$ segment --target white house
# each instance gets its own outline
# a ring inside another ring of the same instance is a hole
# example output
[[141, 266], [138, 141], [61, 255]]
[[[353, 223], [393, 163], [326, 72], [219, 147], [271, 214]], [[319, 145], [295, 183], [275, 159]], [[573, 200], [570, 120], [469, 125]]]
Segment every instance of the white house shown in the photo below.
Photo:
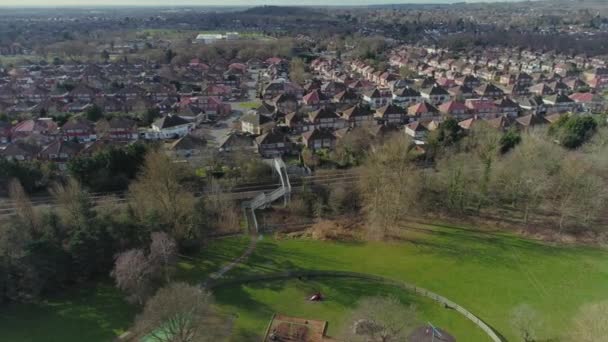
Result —
[[420, 102], [422, 98], [420, 92], [414, 89], [409, 87], [405, 87], [397, 90], [393, 92], [392, 97], [393, 103], [404, 106], [409, 106], [414, 104]]
[[156, 134], [159, 139], [171, 139], [185, 136], [189, 133], [195, 128], [195, 124], [179, 116], [170, 114], [157, 120], [153, 123], [151, 127], [151, 131]]

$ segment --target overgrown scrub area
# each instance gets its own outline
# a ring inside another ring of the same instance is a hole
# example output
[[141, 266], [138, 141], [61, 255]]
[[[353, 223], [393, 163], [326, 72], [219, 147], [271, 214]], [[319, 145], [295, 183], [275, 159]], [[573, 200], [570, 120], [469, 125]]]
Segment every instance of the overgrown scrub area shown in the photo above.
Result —
[[379, 238], [390, 236], [392, 228], [404, 219], [427, 216], [431, 217], [444, 216], [480, 219], [512, 225], [531, 232], [543, 229], [559, 233], [591, 233], [593, 237], [601, 235], [605, 237], [608, 181], [605, 174], [608, 164], [608, 128], [598, 126], [592, 118], [574, 117], [561, 120], [547, 131], [542, 129], [518, 133], [511, 131], [504, 133], [480, 124], [465, 133], [457, 125], [451, 130], [449, 124], [434, 132], [427, 147], [427, 158], [433, 158], [431, 166], [420, 167], [420, 156], [415, 145], [405, 137], [397, 136], [371, 149], [364, 164], [360, 185], [360, 195], [363, 200], [363, 212], [367, 218], [370, 237]]
[[57, 205], [45, 209], [33, 205], [19, 181], [15, 178], [10, 183], [9, 192], [16, 214], [0, 225], [0, 301], [34, 303], [50, 296], [91, 281], [106, 280], [111, 273], [118, 287], [126, 293], [133, 302], [141, 304], [160, 286], [170, 281], [177, 253], [194, 253], [205, 245], [210, 235], [218, 233], [219, 221], [239, 225], [233, 210], [234, 204], [219, 197], [196, 198], [183, 184], [183, 179], [190, 177], [191, 170], [173, 162], [161, 152], [152, 151], [147, 153], [141, 169], [131, 184], [125, 202], [112, 201], [95, 203], [91, 196], [75, 178], [68, 178], [65, 182], [53, 184], [51, 192]]
[[144, 158], [147, 152], [155, 148], [140, 142], [122, 147], [113, 147], [101, 148], [96, 152], [89, 155], [81, 155], [67, 162], [67, 172], [62, 172], [56, 163], [45, 161], [17, 161], [0, 158], [0, 194], [4, 196], [8, 194], [9, 183], [16, 179], [28, 194], [49, 192], [55, 183], [65, 183], [69, 177], [76, 179], [86, 190], [93, 192], [101, 192], [124, 191], [135, 178], [144, 162]]

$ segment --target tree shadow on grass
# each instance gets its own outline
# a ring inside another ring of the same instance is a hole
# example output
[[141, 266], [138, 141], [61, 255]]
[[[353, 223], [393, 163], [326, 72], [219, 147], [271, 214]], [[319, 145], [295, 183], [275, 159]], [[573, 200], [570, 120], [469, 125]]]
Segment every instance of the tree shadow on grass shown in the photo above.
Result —
[[[488, 265], [499, 265], [503, 267], [514, 267], [523, 262], [535, 263], [535, 257], [542, 257], [579, 258], [581, 254], [581, 248], [562, 246], [552, 246], [539, 242], [505, 234], [481, 231], [443, 225], [437, 226], [420, 227], [408, 225], [400, 226], [404, 234], [392, 236], [394, 240], [410, 243], [419, 248], [419, 252], [442, 256], [454, 260], [464, 260], [476, 262]], [[408, 237], [407, 232], [415, 232], [418, 236]]]
[[263, 324], [259, 324], [259, 329], [252, 331], [245, 328], [250, 322], [240, 322], [249, 318], [246, 317], [254, 317], [260, 320], [269, 322], [275, 312], [269, 305], [254, 299], [246, 289], [247, 285], [243, 284], [241, 285], [229, 285], [222, 287], [215, 288], [213, 291], [214, 296], [217, 303], [228, 307], [226, 308], [227, 314], [234, 315], [235, 319], [235, 327], [231, 339], [233, 341], [260, 341], [264, 332], [262, 328]]
[[0, 310], [0, 341], [45, 341], [75, 341], [108, 341], [114, 338], [121, 332], [129, 327], [132, 322], [136, 309], [125, 302], [121, 294], [111, 286], [106, 284], [78, 288], [60, 296], [54, 296], [44, 302], [33, 304], [13, 304]]
[[240, 265], [228, 273], [228, 278], [237, 278], [250, 275], [269, 273], [304, 270], [313, 268], [317, 265], [327, 268], [328, 267], [340, 268], [344, 261], [333, 259], [317, 254], [313, 255], [301, 252], [295, 249], [282, 248], [277, 241], [264, 241], [259, 242], [254, 252]]

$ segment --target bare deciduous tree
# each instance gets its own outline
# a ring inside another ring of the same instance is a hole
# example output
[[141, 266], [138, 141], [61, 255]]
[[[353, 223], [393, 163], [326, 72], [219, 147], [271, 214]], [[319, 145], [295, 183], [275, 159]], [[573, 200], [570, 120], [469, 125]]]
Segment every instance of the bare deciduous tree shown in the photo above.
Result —
[[608, 301], [602, 301], [602, 302], [586, 305], [582, 307], [574, 318], [573, 324], [568, 340], [574, 342], [592, 342], [603, 341], [608, 335]]
[[306, 73], [305, 67], [306, 67], [304, 60], [303, 60], [299, 58], [293, 58], [290, 64], [290, 72], [289, 76], [292, 82], [299, 83], [297, 84], [303, 85], [308, 76]]
[[74, 228], [77, 227], [87, 227], [89, 224], [89, 219], [94, 216], [93, 205], [87, 192], [83, 190], [80, 183], [71, 177], [65, 185], [59, 184], [55, 185], [51, 192], [56, 199], [59, 205], [59, 216], [64, 225]]
[[134, 331], [141, 336], [146, 336], [153, 341], [162, 342], [193, 342], [224, 341], [229, 337], [233, 320], [219, 314], [214, 308], [212, 295], [198, 287], [182, 283], [174, 283], [166, 287], [162, 288], [147, 302], [143, 311], [136, 319]]
[[147, 154], [142, 171], [130, 188], [131, 204], [136, 214], [142, 221], [152, 215], [166, 227], [173, 237], [179, 240], [192, 238], [194, 233], [192, 228], [192, 218], [195, 202], [194, 195], [185, 189], [180, 182], [183, 172], [179, 165], [175, 164], [162, 152], [152, 151]]
[[9, 196], [16, 210], [17, 219], [26, 227], [28, 232], [32, 238], [35, 238], [42, 234], [38, 213], [34, 208], [29, 198], [25, 192], [19, 180], [13, 179], [9, 184]]
[[532, 307], [526, 304], [521, 304], [512, 310], [510, 319], [512, 327], [516, 330], [523, 342], [533, 342], [537, 340], [538, 336], [538, 331], [542, 323], [538, 314]]
[[111, 274], [114, 279], [118, 288], [129, 295], [128, 299], [139, 304], [143, 304], [150, 293], [152, 289], [152, 282], [154, 270], [149, 260], [145, 255], [143, 251], [139, 249], [132, 249], [119, 254], [116, 259], [114, 268]]
[[365, 298], [360, 302], [352, 314], [351, 319], [352, 323], [343, 334], [343, 340], [355, 342], [358, 341], [364, 342], [373, 341], [390, 342], [405, 341], [417, 323], [416, 312], [413, 306], [404, 306], [397, 298], [391, 297], [385, 298], [379, 297]]
[[422, 172], [416, 169], [412, 161], [414, 157], [412, 150], [411, 140], [402, 135], [398, 135], [386, 140], [385, 143], [372, 149], [362, 169], [363, 176], [360, 183], [360, 187], [364, 211], [368, 220], [368, 236], [373, 239], [383, 239], [400, 220], [420, 209], [419, 196], [423, 181]]
[[161, 269], [167, 284], [170, 280], [170, 271], [177, 259], [177, 245], [174, 239], [164, 232], [153, 232], [151, 236], [150, 253], [148, 258], [153, 265], [158, 265]]

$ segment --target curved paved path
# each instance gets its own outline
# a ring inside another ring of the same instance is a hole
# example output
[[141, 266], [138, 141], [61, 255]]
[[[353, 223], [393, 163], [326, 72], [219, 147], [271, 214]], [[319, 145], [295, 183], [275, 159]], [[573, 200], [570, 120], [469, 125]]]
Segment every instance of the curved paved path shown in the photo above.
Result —
[[250, 238], [251, 240], [246, 250], [239, 256], [231, 261], [226, 265], [222, 267], [219, 271], [215, 272], [210, 275], [208, 280], [202, 285], [204, 286], [209, 280], [213, 281], [219, 279], [225, 275], [225, 274], [244, 261], [252, 254], [257, 246], [257, 242], [261, 237], [261, 235], [251, 235]]

